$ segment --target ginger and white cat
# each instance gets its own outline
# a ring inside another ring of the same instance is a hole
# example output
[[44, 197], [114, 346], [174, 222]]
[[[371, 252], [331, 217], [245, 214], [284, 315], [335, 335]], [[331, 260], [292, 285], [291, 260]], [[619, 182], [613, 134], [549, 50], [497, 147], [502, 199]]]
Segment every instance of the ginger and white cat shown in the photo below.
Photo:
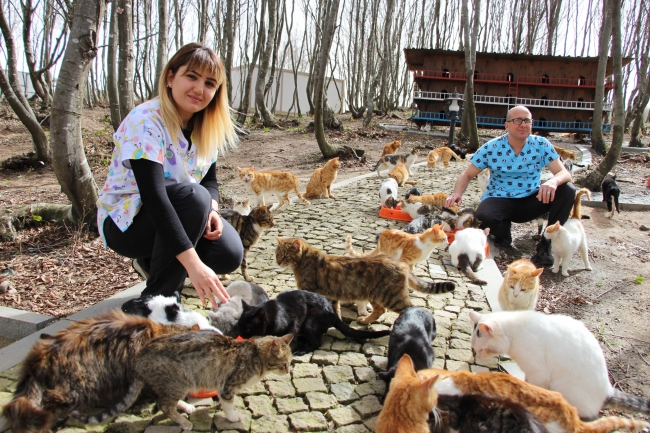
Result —
[[624, 408], [650, 414], [650, 400], [625, 393], [616, 389], [610, 384], [605, 358], [598, 341], [583, 323], [568, 316], [560, 315], [547, 315], [541, 312], [527, 311], [514, 311], [500, 312], [482, 315], [471, 310], [469, 315], [475, 325], [472, 333], [471, 344], [478, 358], [486, 358], [506, 354], [514, 360], [525, 374], [527, 382], [540, 387], [561, 393], [564, 398], [577, 409], [582, 419], [595, 419], [604, 405], [611, 407]]
[[453, 150], [448, 147], [444, 146], [433, 150], [428, 154], [428, 159], [427, 168], [435, 168], [438, 162], [442, 162], [445, 168], [448, 168], [451, 158], [453, 158], [457, 161], [460, 161], [461, 159]]
[[235, 203], [233, 207], [233, 210], [239, 213], [244, 216], [249, 215], [251, 210], [250, 204], [250, 200], [251, 199], [247, 198], [244, 200], [235, 200]]
[[303, 201], [306, 205], [310, 205], [310, 202], [304, 198], [299, 189], [299, 181], [296, 176], [288, 172], [279, 172], [275, 171], [263, 172], [255, 172], [253, 166], [246, 168], [241, 168], [237, 167], [239, 171], [239, 176], [244, 182], [248, 192], [255, 195], [257, 202], [256, 206], [265, 206], [264, 194], [270, 194], [283, 195], [277, 209], [290, 202], [289, 191], [294, 190], [299, 199]]
[[504, 279], [499, 291], [498, 300], [502, 310], [508, 311], [521, 310], [535, 310], [536, 305], [539, 293], [540, 280], [539, 276], [543, 272], [543, 268], [536, 268], [534, 264], [528, 259], [522, 258], [511, 263], [508, 267], [504, 275]]
[[380, 157], [382, 157], [389, 154], [395, 154], [399, 149], [402, 145], [401, 141], [399, 140], [393, 140], [395, 141], [389, 143], [384, 146], [382, 153]]
[[352, 236], [348, 234], [346, 245], [346, 249], [349, 255], [353, 257], [359, 257], [383, 254], [396, 260], [401, 261], [409, 265], [411, 270], [413, 269], [415, 264], [426, 261], [435, 249], [443, 249], [448, 245], [447, 236], [440, 226], [437, 224], [420, 234], [412, 234], [396, 229], [385, 230], [379, 235], [376, 248], [366, 254], [356, 252], [352, 245]]
[[388, 175], [389, 177], [394, 179], [400, 187], [401, 186], [408, 184], [414, 185], [418, 183], [418, 181], [413, 181], [409, 180], [409, 171], [405, 164], [399, 161], [393, 169]]
[[568, 267], [571, 258], [576, 251], [580, 253], [586, 270], [592, 270], [588, 258], [588, 250], [586, 234], [581, 221], [581, 197], [584, 193], [591, 200], [590, 190], [584, 188], [577, 191], [572, 212], [566, 223], [562, 226], [559, 221], [554, 224], [547, 227], [544, 236], [551, 241], [552, 254], [554, 259], [552, 272], [557, 273], [561, 265], [563, 276], [569, 276]]
[[487, 168], [483, 170], [477, 175], [477, 181], [482, 194], [486, 194], [485, 193], [490, 180], [490, 173], [488, 168]]
[[472, 282], [476, 284], [483, 285], [487, 284], [487, 282], [478, 278], [475, 273], [481, 268], [482, 263], [485, 258], [485, 247], [487, 243], [487, 236], [489, 233], [489, 228], [483, 230], [476, 228], [467, 228], [456, 232], [453, 243], [449, 246], [449, 252], [451, 256], [451, 263], [465, 273]]
[[334, 198], [331, 192], [331, 186], [337, 176], [340, 165], [339, 157], [336, 157], [331, 159], [321, 168], [316, 169], [312, 175], [307, 185], [305, 194], [303, 195], [307, 198], [319, 198], [323, 197], [328, 198]]
[[575, 162], [576, 156], [576, 152], [574, 151], [569, 151], [568, 149], [555, 145], [553, 145], [554, 149], [563, 160], [574, 160]]

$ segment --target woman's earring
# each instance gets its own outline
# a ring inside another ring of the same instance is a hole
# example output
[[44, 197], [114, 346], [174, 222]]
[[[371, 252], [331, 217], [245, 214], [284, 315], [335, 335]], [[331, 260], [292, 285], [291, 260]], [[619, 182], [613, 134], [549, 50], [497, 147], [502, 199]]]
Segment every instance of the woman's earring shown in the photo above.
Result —
[[168, 87], [171, 88], [172, 87], [170, 82], [169, 84], [168, 82]]

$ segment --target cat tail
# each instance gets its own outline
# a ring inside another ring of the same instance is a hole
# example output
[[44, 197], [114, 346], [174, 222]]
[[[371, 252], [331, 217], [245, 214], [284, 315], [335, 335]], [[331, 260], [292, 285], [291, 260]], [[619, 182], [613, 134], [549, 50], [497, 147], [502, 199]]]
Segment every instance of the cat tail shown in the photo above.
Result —
[[650, 423], [644, 421], [640, 421], [619, 417], [606, 417], [590, 422], [582, 423], [578, 431], [580, 433], [608, 433], [614, 431], [627, 431], [636, 432], [644, 429], [650, 427]]
[[461, 161], [461, 159], [454, 151], [450, 149], [451, 151], [452, 157], [457, 161]]
[[346, 250], [349, 256], [354, 257], [364, 257], [368, 256], [377, 255], [378, 253], [379, 247], [379, 243], [376, 248], [370, 252], [365, 254], [357, 252], [353, 247], [352, 244], [352, 236], [350, 235], [349, 234], [346, 240]]
[[415, 185], [416, 185], [420, 182], [416, 180], [408, 180], [404, 182], [404, 184]]
[[583, 189], [578, 190], [575, 197], [574, 201], [574, 205], [570, 216], [568, 217], [571, 219], [581, 219], [581, 196], [585, 193], [591, 202], [591, 195], [590, 191], [586, 188], [581, 188]]
[[448, 281], [428, 282], [418, 277], [411, 272], [410, 272], [408, 276], [408, 283], [411, 288], [420, 292], [430, 294], [438, 294], [450, 292], [455, 290], [455, 283]]
[[339, 317], [335, 315], [335, 321], [333, 324], [334, 327], [347, 337], [355, 339], [359, 339], [378, 338], [385, 336], [390, 335], [391, 330], [375, 331], [371, 331], [357, 330], [350, 327], [342, 321]]
[[381, 157], [378, 162], [377, 162], [375, 166], [371, 171], [377, 171], [378, 168], [383, 161], [383, 157]]
[[298, 197], [305, 205], [309, 205], [311, 204], [302, 194], [299, 189], [299, 185], [297, 183], [295, 187], [295, 192]]
[[607, 398], [604, 405], [611, 408], [624, 409], [640, 412], [646, 414], [650, 414], [650, 400], [645, 398], [626, 393], [617, 389], [613, 389], [612, 393]]
[[135, 402], [144, 386], [144, 381], [139, 378], [135, 378], [128, 390], [121, 400], [111, 407], [107, 408], [101, 412], [92, 416], [75, 411], [71, 413], [71, 416], [87, 424], [98, 424], [126, 410]]
[[458, 266], [468, 277], [473, 283], [480, 285], [486, 285], [487, 282], [478, 278], [474, 272], [472, 268], [467, 254], [460, 254], [458, 257]]
[[41, 407], [42, 397], [42, 392], [39, 385], [33, 377], [30, 377], [22, 388], [22, 392], [16, 392], [13, 399], [3, 407], [2, 414], [7, 421], [9, 426], [13, 432], [46, 431], [50, 424], [52, 414]]

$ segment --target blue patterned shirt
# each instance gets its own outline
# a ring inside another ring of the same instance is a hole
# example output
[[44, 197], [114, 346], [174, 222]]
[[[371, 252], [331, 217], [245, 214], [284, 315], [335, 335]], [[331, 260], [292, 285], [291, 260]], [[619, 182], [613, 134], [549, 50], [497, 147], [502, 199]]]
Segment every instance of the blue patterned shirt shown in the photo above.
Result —
[[559, 158], [553, 146], [547, 139], [534, 135], [528, 137], [519, 155], [515, 154], [507, 139], [508, 133], [491, 140], [478, 149], [471, 159], [472, 164], [480, 170], [489, 169], [490, 179], [487, 190], [482, 199], [490, 197], [505, 198], [520, 198], [527, 197], [537, 192], [539, 188], [542, 169], [553, 161]]

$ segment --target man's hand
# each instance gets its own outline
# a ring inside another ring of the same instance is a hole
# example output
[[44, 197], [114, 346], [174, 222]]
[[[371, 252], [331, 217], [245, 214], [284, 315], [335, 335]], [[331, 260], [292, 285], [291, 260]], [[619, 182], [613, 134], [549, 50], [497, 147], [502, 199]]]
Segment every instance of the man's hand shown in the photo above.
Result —
[[220, 216], [215, 212], [211, 210], [209, 215], [204, 234], [204, 238], [213, 241], [219, 239], [222, 233], [223, 227], [223, 223]]
[[445, 207], [449, 208], [450, 207], [455, 204], [460, 205], [462, 201], [462, 197], [460, 193], [453, 192], [447, 199], [445, 202]]
[[557, 180], [551, 177], [548, 181], [541, 185], [536, 198], [546, 204], [550, 203], [554, 200], [555, 194], [557, 187]]

